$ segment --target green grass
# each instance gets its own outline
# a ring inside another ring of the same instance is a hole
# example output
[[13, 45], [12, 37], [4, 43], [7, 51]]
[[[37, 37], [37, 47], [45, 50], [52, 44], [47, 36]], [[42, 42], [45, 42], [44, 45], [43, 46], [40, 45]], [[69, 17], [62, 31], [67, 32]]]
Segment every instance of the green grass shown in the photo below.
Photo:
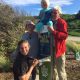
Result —
[[73, 31], [69, 31], [69, 35], [73, 36], [77, 36], [80, 37], [80, 32]]
[[67, 48], [68, 52], [71, 51], [75, 53], [76, 54], [78, 52], [80, 52], [80, 43], [78, 42], [79, 43], [72, 41], [67, 41]]
[[0, 70], [1, 68], [3, 72], [4, 71], [5, 73], [5, 71], [9, 71], [10, 67], [10, 62], [9, 58], [8, 58], [4, 55], [0, 55]]

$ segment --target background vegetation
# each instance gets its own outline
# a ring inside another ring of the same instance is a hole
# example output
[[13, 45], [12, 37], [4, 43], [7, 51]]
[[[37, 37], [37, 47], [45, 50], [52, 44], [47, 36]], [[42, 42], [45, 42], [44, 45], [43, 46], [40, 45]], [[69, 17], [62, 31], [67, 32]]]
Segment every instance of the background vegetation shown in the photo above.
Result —
[[[5, 4], [0, 4], [0, 68], [4, 68], [3, 70], [7, 71], [10, 67], [10, 63], [11, 63], [9, 59], [10, 54], [15, 50], [17, 44], [20, 39], [21, 36], [24, 32], [24, 26], [23, 24], [25, 20], [30, 20], [34, 21], [35, 24], [36, 22], [36, 21], [33, 17], [28, 15], [29, 16], [25, 16], [23, 12], [19, 14], [18, 11], [14, 11], [11, 7]], [[71, 15], [67, 14], [61, 16], [68, 22], [68, 29], [69, 35], [71, 35], [80, 36], [80, 11], [76, 14]], [[76, 52], [77, 49], [72, 47], [71, 46], [75, 43], [71, 43], [70, 45], [68, 43], [67, 47], [68, 45], [68, 48], [74, 52]]]

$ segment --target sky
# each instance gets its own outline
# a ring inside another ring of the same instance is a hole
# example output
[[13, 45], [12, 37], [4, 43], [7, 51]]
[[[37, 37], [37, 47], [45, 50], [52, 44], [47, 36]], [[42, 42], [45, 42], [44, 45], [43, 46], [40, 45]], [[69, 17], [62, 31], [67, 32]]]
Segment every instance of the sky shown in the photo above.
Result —
[[[2, 1], [8, 4], [12, 7], [14, 8], [14, 11], [16, 9], [20, 11], [22, 11], [31, 15], [38, 15], [41, 9], [41, 5], [40, 4], [41, 0], [0, 0], [1, 3]], [[53, 8], [55, 6], [60, 6], [62, 10], [63, 14], [74, 14], [78, 13], [78, 12], [80, 9], [80, 0], [50, 0], [50, 7]]]

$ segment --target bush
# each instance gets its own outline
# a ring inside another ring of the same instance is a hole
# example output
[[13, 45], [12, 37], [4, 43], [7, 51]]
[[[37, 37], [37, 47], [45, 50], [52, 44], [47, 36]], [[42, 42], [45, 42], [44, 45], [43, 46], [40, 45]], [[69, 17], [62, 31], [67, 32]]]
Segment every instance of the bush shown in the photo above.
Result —
[[73, 36], [77, 36], [80, 37], [80, 32], [74, 30], [72, 31], [71, 32], [70, 30], [69, 35]]
[[75, 53], [76, 54], [78, 52], [80, 52], [80, 45], [78, 45], [79, 43], [72, 41], [67, 41], [67, 50], [68, 52], [71, 51]]
[[1, 55], [0, 58], [0, 70], [6, 72], [6, 71], [10, 71], [10, 67], [11, 65], [10, 66], [11, 63], [9, 59], [10, 58], [5, 57], [5, 55]]
[[1, 52], [5, 53], [12, 52], [16, 47], [17, 43], [20, 39], [20, 37], [22, 34], [24, 29], [23, 26], [23, 21], [25, 20], [24, 17], [25, 16], [20, 15], [22, 16], [17, 16], [13, 9], [9, 6], [7, 5], [0, 4], [0, 52], [3, 53]]

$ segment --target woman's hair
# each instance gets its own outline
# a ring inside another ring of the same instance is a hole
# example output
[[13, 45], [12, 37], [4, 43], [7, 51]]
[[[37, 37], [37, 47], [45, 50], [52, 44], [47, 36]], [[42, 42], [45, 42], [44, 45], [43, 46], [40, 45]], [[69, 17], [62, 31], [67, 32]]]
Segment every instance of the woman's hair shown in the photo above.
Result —
[[30, 48], [30, 45], [28, 41], [26, 40], [22, 40], [18, 42], [18, 46], [20, 49], [21, 44], [26, 43], [27, 43]]
[[52, 9], [54, 10], [54, 9], [58, 11], [60, 15], [61, 13], [62, 15], [62, 10], [60, 6], [56, 6]]

